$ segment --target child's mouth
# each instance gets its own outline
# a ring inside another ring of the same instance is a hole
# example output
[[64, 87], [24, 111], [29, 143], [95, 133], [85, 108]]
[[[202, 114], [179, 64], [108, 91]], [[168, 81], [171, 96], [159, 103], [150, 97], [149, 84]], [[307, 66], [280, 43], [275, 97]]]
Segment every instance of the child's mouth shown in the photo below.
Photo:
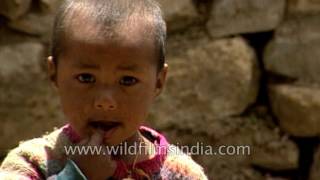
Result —
[[117, 127], [121, 125], [121, 123], [117, 122], [105, 121], [107, 122], [103, 121], [91, 121], [93, 122], [89, 122], [89, 126], [93, 128], [94, 129], [99, 129], [105, 132], [107, 132], [111, 130], [116, 128]]

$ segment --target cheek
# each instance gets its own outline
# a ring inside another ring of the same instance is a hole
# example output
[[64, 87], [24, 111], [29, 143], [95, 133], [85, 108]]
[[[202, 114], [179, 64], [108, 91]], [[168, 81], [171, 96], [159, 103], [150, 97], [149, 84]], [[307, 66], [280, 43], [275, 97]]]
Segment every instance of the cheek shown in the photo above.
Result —
[[60, 78], [58, 78], [58, 90], [60, 97], [62, 105], [64, 108], [65, 109], [72, 112], [72, 111], [81, 110], [81, 108], [80, 108], [85, 102], [87, 96], [86, 93], [83, 92], [77, 87], [76, 86], [74, 79], [72, 79], [70, 73], [66, 74], [61, 73], [60, 76]]
[[66, 84], [65, 86], [60, 85], [59, 90], [60, 99], [64, 114], [67, 121], [73, 124], [74, 127], [78, 129], [83, 126], [85, 122], [80, 118], [83, 116], [84, 110], [84, 104], [86, 104], [86, 99], [83, 97], [81, 97], [80, 92], [76, 90], [74, 90], [70, 84]]
[[142, 87], [142, 88], [138, 90], [134, 93], [128, 97], [123, 96], [122, 100], [121, 100], [124, 107], [128, 112], [130, 115], [131, 116], [135, 116], [135, 117], [139, 116], [139, 118], [143, 118], [146, 116], [150, 109], [154, 99], [154, 95], [152, 92], [152, 88], [150, 87]]
[[82, 98], [75, 98], [78, 96], [77, 91], [75, 91], [69, 86], [60, 86], [59, 91], [60, 98], [63, 108], [69, 111], [72, 111], [72, 109], [77, 109], [76, 106], [77, 106], [81, 103], [78, 102], [82, 100]]
[[61, 101], [62, 107], [65, 113], [68, 117], [68, 119], [70, 119], [72, 118], [70, 117], [71, 115], [73, 120], [74, 116], [78, 114], [82, 111], [81, 104], [83, 104], [81, 98], [74, 98], [71, 96], [61, 96]]
[[75, 98], [71, 95], [69, 96], [60, 97], [62, 98], [62, 106], [66, 121], [68, 122], [77, 134], [81, 137], [85, 137], [87, 133], [86, 130], [86, 120], [83, 119], [84, 115], [83, 107], [82, 106], [83, 102], [81, 102], [82, 100], [82, 98]]

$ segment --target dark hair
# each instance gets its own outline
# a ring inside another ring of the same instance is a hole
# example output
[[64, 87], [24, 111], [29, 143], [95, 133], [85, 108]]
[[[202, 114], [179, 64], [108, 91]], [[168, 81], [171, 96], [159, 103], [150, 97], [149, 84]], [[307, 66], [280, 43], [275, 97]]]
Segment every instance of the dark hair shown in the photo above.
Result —
[[122, 25], [129, 20], [130, 16], [135, 13], [143, 17], [151, 17], [153, 20], [153, 33], [155, 37], [156, 52], [158, 52], [158, 70], [163, 68], [165, 61], [165, 51], [166, 29], [166, 25], [164, 19], [163, 19], [161, 10], [157, 2], [153, 0], [65, 0], [63, 4], [60, 7], [57, 13], [54, 24], [51, 46], [51, 54], [55, 63], [58, 64], [59, 55], [63, 52], [64, 41], [67, 37], [68, 33], [67, 32], [68, 26], [74, 18], [76, 10], [84, 11], [89, 18], [94, 20], [97, 25], [101, 25], [99, 29], [99, 34], [106, 37], [111, 36], [115, 31], [117, 25]]

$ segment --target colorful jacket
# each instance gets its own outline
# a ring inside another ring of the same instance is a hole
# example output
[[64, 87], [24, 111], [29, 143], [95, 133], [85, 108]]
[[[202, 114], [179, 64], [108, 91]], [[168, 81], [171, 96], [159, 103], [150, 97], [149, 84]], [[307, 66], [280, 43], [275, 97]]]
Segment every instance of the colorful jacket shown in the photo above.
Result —
[[[60, 180], [61, 179], [73, 179], [86, 180], [86, 178], [74, 162], [67, 157], [65, 147], [75, 146], [79, 139], [69, 125], [67, 125], [46, 135], [41, 138], [37, 138], [23, 142], [16, 148], [10, 151], [0, 167], [0, 180], [29, 180], [52, 179]], [[193, 161], [190, 156], [183, 153], [175, 146], [168, 143], [164, 136], [152, 129], [143, 126], [138, 130], [147, 138], [153, 141], [157, 150], [156, 155], [151, 159], [135, 163], [135, 170], [132, 175], [134, 179], [170, 180], [174, 179], [193, 180], [206, 180], [207, 178], [204, 173], [202, 167]], [[122, 161], [116, 161], [117, 165], [116, 169], [111, 179], [122, 179], [127, 177], [131, 164], [126, 164]]]

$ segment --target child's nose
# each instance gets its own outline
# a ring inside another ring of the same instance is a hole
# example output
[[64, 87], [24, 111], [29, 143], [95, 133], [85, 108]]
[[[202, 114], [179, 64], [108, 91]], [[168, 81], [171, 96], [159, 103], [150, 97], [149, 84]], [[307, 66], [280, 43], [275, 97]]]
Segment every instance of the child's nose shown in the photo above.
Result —
[[99, 92], [98, 92], [94, 102], [94, 107], [101, 110], [115, 110], [117, 108], [117, 104], [114, 97], [114, 93], [110, 90], [104, 90]]

